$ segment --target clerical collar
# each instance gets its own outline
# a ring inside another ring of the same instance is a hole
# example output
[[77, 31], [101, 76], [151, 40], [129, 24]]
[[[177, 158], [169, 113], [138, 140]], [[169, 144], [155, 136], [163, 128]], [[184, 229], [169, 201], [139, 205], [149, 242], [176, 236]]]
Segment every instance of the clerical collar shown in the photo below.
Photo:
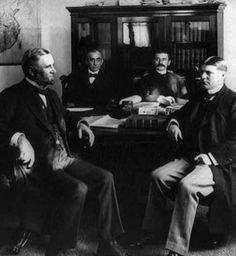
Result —
[[223, 87], [223, 85], [220, 89], [214, 92], [209, 93], [207, 90], [205, 93], [204, 100], [207, 101], [212, 101], [218, 94], [222, 89]]
[[43, 88], [36, 83], [36, 82], [32, 80], [27, 77], [24, 78], [33, 86], [39, 89], [40, 90], [45, 90], [49, 87], [45, 87]]

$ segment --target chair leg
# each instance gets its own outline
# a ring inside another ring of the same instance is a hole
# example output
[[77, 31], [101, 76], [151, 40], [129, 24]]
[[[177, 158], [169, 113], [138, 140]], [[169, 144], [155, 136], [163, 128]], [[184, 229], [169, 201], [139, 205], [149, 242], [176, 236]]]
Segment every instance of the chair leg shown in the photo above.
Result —
[[30, 237], [31, 233], [30, 231], [24, 230], [22, 234], [21, 232], [20, 240], [12, 247], [11, 252], [14, 254], [19, 254], [22, 247], [23, 248], [25, 246], [28, 241]]

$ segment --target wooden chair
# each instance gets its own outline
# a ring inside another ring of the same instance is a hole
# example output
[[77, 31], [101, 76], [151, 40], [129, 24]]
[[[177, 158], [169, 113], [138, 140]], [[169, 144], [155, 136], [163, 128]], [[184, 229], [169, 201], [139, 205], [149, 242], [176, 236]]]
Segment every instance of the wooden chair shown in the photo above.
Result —
[[33, 184], [30, 184], [27, 180], [22, 171], [23, 167], [19, 165], [14, 167], [14, 174], [17, 176], [10, 178], [5, 175], [0, 173], [0, 199], [2, 207], [0, 213], [0, 219], [7, 220], [4, 224], [6, 226], [10, 225], [10, 223], [14, 223], [13, 227], [20, 230], [19, 236], [17, 240], [12, 247], [10, 251], [14, 254], [19, 254], [21, 249], [25, 246], [29, 239], [32, 231], [41, 234], [47, 232], [49, 225], [48, 221], [50, 216], [53, 202], [48, 199], [48, 197], [44, 197]]

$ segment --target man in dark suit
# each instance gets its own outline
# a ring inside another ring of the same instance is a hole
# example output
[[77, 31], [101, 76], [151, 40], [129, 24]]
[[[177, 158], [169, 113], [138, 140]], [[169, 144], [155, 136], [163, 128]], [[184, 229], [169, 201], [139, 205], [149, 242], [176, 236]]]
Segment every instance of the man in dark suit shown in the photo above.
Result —
[[165, 49], [155, 50], [153, 57], [153, 69], [149, 73], [145, 74], [140, 82], [142, 96], [144, 101], [158, 101], [161, 103], [165, 100], [164, 96], [171, 101], [171, 97], [173, 99], [183, 97], [187, 92], [184, 79], [180, 76], [168, 70], [171, 63], [170, 55]]
[[69, 75], [68, 84], [64, 91], [64, 95], [63, 96], [66, 102], [70, 104], [71, 103], [82, 106], [106, 106], [110, 100], [116, 97], [116, 92], [115, 94], [116, 86], [115, 87], [116, 81], [114, 81], [111, 75], [103, 67], [104, 61], [102, 55], [100, 51], [96, 49], [89, 49], [87, 53], [86, 60], [85, 62], [86, 66], [80, 69], [74, 71]]
[[[116, 256], [127, 255], [118, 244], [115, 240], [115, 236], [121, 234], [123, 231], [117, 200], [113, 177], [111, 173], [82, 160], [72, 157], [69, 151], [66, 134], [65, 115], [64, 109], [56, 93], [47, 87], [54, 83], [54, 75], [56, 71], [54, 67], [54, 61], [50, 52], [42, 48], [38, 48], [26, 51], [22, 61], [22, 67], [26, 78], [21, 82], [3, 91], [0, 95], [0, 132], [1, 170], [8, 170], [14, 160], [20, 163], [24, 166], [24, 174], [27, 178], [28, 182], [39, 189], [43, 195], [47, 195], [56, 203], [50, 225], [50, 230], [51, 238], [45, 255], [50, 256], [55, 256], [70, 248], [76, 247], [78, 228], [85, 198], [88, 190], [92, 190], [96, 193], [99, 207], [98, 214], [98, 227], [99, 243], [97, 255], [102, 256]], [[87, 124], [81, 121], [77, 125], [79, 138], [84, 134], [88, 134], [90, 145], [92, 145], [94, 140], [94, 136]], [[12, 149], [17, 152], [15, 156], [12, 155]]]
[[201, 80], [204, 92], [199, 94], [195, 99], [189, 102], [181, 109], [175, 112], [171, 118], [168, 125], [167, 130], [170, 137], [180, 144], [179, 150], [174, 159], [166, 164], [158, 168], [152, 172], [152, 181], [150, 187], [148, 200], [142, 229], [156, 233], [161, 231], [164, 222], [166, 197], [171, 196], [174, 200], [174, 207], [166, 243], [166, 247], [169, 251], [169, 256], [186, 255], [188, 251], [190, 238], [193, 225], [198, 204], [202, 202], [206, 203], [210, 206], [209, 219], [209, 231], [215, 238], [211, 241], [213, 245], [217, 243], [216, 239], [223, 238], [230, 230], [232, 226], [233, 214], [233, 209], [235, 209], [236, 189], [235, 185], [236, 179], [236, 93], [231, 90], [224, 85], [225, 74], [227, 69], [224, 59], [214, 56], [207, 59], [201, 67]]

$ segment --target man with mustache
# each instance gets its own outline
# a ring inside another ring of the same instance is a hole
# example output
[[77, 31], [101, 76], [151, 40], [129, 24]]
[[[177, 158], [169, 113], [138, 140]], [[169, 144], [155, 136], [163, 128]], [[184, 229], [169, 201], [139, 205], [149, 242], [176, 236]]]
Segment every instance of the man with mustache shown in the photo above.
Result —
[[168, 67], [170, 66], [171, 62], [169, 53], [165, 50], [156, 50], [153, 57], [153, 70], [148, 74], [144, 76], [141, 82], [141, 87], [143, 99], [145, 101], [160, 101], [160, 103], [163, 103], [163, 96], [169, 96], [170, 101], [174, 101], [174, 99], [179, 98], [184, 96], [187, 92], [184, 81], [180, 76], [172, 72], [168, 71]]

